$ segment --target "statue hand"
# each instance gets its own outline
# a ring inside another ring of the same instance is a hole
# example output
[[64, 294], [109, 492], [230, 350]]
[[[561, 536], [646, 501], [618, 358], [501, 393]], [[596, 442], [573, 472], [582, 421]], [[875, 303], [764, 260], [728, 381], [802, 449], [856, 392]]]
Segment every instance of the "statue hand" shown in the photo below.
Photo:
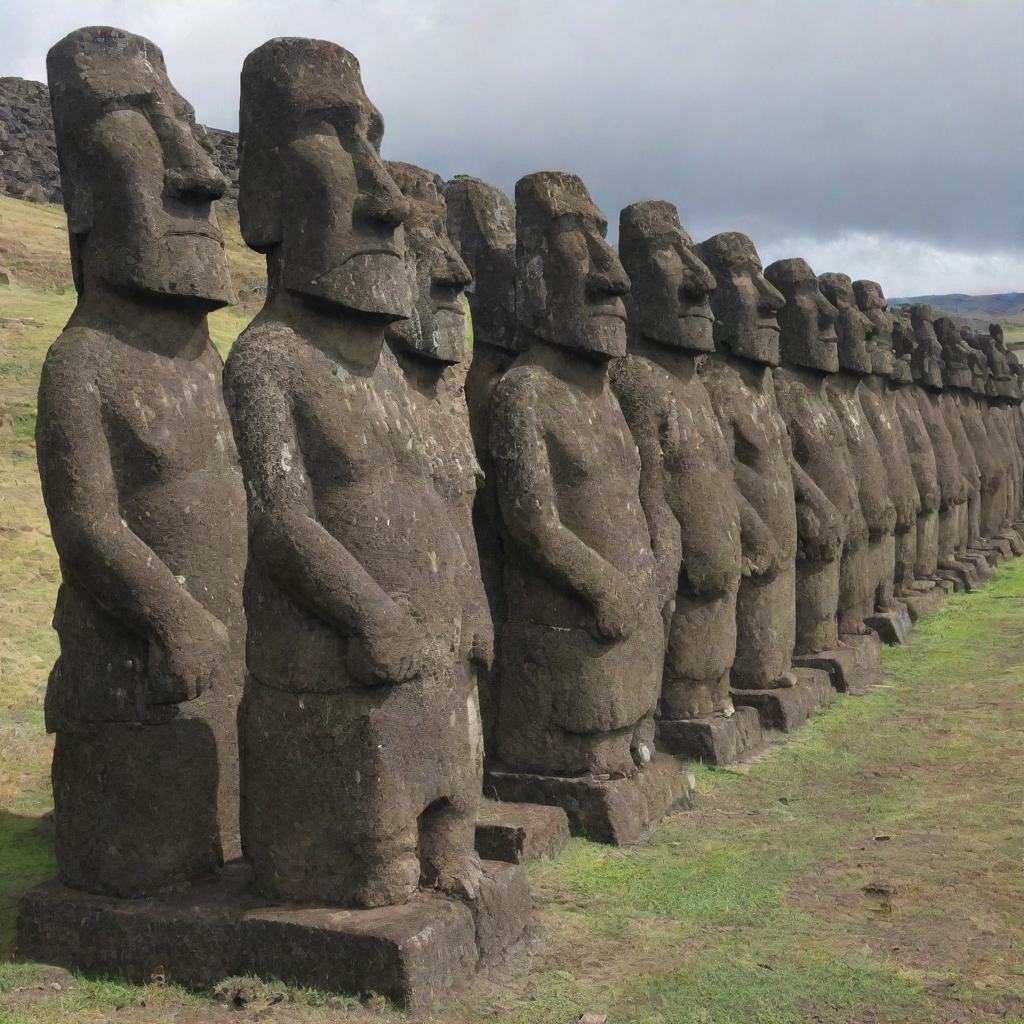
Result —
[[427, 658], [425, 643], [421, 628], [406, 611], [399, 609], [385, 627], [371, 637], [363, 637], [356, 646], [361, 649], [362, 670], [358, 674], [364, 676], [367, 683], [400, 684], [416, 678], [425, 671]]
[[196, 699], [209, 690], [216, 688], [216, 680], [231, 664], [230, 645], [227, 629], [218, 619], [205, 611], [179, 636], [174, 636], [166, 640], [151, 639], [148, 663], [147, 703], [160, 705], [186, 702]]
[[595, 605], [596, 628], [599, 638], [617, 641], [628, 639], [637, 627], [640, 608], [640, 595], [634, 583], [623, 576], [620, 584], [608, 593], [599, 598]]

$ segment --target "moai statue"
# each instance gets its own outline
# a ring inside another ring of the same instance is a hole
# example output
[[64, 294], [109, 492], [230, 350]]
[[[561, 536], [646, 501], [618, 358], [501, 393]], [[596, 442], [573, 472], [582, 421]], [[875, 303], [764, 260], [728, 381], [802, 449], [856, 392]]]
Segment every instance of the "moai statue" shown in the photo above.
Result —
[[[611, 359], [625, 355], [627, 276], [604, 236], [607, 224], [578, 176], [543, 171], [523, 177], [516, 185], [516, 306], [522, 352], [493, 391], [489, 443], [505, 535], [507, 616], [500, 645], [501, 700], [497, 736], [498, 765], [487, 773], [487, 790], [500, 798], [565, 805], [575, 832], [616, 843], [637, 837], [639, 827], [668, 807], [643, 796], [652, 776], [653, 724], [664, 658], [662, 608], [669, 595], [659, 592], [650, 535], [640, 500], [640, 457], [608, 378]], [[615, 817], [628, 811], [632, 836]], [[597, 796], [611, 785], [618, 791], [613, 800]]]
[[472, 676], [489, 669], [493, 654], [493, 632], [487, 599], [484, 593], [473, 526], [473, 509], [483, 473], [476, 458], [465, 397], [465, 365], [469, 355], [466, 315], [461, 299], [472, 276], [447, 235], [447, 213], [440, 176], [409, 163], [388, 161], [386, 167], [408, 203], [410, 212], [404, 223], [408, 262], [416, 283], [413, 317], [390, 324], [385, 336], [406, 378], [435, 484], [461, 540], [464, 556], [462, 591], [465, 611], [460, 633]]
[[844, 273], [826, 273], [819, 277], [820, 288], [838, 311], [837, 322], [839, 372], [830, 375], [826, 391], [842, 425], [868, 534], [868, 589], [863, 606], [865, 621], [886, 643], [902, 643], [908, 638], [912, 625], [907, 608], [894, 594], [896, 512], [890, 491], [888, 474], [882, 451], [861, 398], [866, 389], [862, 385], [873, 373], [874, 322], [858, 307], [851, 279]]
[[665, 201], [636, 202], [620, 212], [619, 254], [631, 283], [628, 308], [628, 353], [612, 370], [612, 385], [641, 454], [640, 495], [662, 581], [661, 593], [667, 600], [667, 644], [658, 715], [658, 746], [673, 753], [720, 763], [731, 762], [762, 741], [758, 712], [752, 708], [734, 709], [730, 691], [730, 672], [736, 649], [736, 602], [742, 567], [740, 520], [731, 456], [695, 362], [714, 348], [710, 295], [716, 280], [697, 255], [692, 241], [680, 224], [676, 208]]
[[955, 325], [948, 317], [935, 317], [933, 326], [942, 351], [942, 367], [943, 390], [937, 401], [950, 433], [968, 491], [968, 502], [957, 512], [957, 558], [961, 561], [975, 566], [975, 574], [981, 582], [991, 576], [987, 554], [988, 546], [982, 551], [979, 526], [981, 503], [981, 474], [975, 452], [965, 430], [963, 421], [964, 399], [971, 389], [972, 375], [969, 361], [970, 351], [964, 344]]
[[247, 681], [240, 715], [243, 842], [258, 892], [273, 899], [371, 908], [404, 903], [420, 884], [455, 896], [474, 897], [481, 882], [481, 865], [474, 851], [474, 826], [482, 778], [481, 735], [476, 691], [468, 663], [479, 643], [476, 592], [467, 589], [465, 544], [435, 477], [439, 470], [418, 414], [416, 400], [384, 338], [387, 326], [416, 313], [422, 332], [404, 335], [426, 355], [452, 357], [456, 312], [418, 305], [405, 260], [404, 224], [412, 210], [379, 155], [383, 119], [363, 91], [357, 59], [333, 43], [297, 38], [273, 39], [247, 56], [241, 75], [240, 140], [242, 155], [239, 209], [245, 242], [268, 257], [267, 304], [234, 345], [225, 369], [225, 391], [249, 494], [249, 561], [245, 597], [248, 622]]
[[[490, 411], [493, 392], [502, 375], [511, 366], [517, 354], [515, 306], [515, 208], [503, 190], [478, 179], [460, 174], [444, 185], [448, 232], [474, 279], [465, 292], [471, 311], [473, 348], [465, 382], [465, 394], [472, 437], [483, 478], [473, 509], [473, 522], [479, 556], [479, 564], [497, 643], [506, 614], [504, 583], [504, 556], [500, 517], [489, 448]], [[478, 669], [478, 682], [485, 739], [485, 756], [489, 758], [493, 747], [500, 685], [497, 658], [489, 670]]]
[[[803, 259], [786, 259], [769, 265], [764, 274], [786, 299], [780, 315], [781, 366], [774, 374], [780, 412], [787, 427], [796, 462], [830, 503], [830, 515], [840, 523], [826, 545], [801, 540], [797, 556], [797, 663], [828, 668], [837, 687], [858, 691], [876, 680], [878, 651], [871, 651], [867, 641], [878, 641], [864, 624], [864, 601], [871, 585], [867, 547], [868, 534], [841, 420], [828, 400], [827, 377], [839, 369], [836, 328], [837, 310], [825, 297], [810, 266]], [[852, 645], [863, 637], [865, 654]], [[803, 519], [816, 529], [815, 519], [805, 514]]]
[[[858, 307], [872, 322], [870, 340], [871, 374], [863, 378], [859, 395], [863, 409], [877, 441], [887, 476], [888, 490], [896, 515], [892, 567], [892, 583], [895, 594], [906, 606], [913, 620], [924, 613], [936, 610], [942, 599], [942, 592], [936, 590], [934, 581], [915, 579], [917, 552], [917, 529], [923, 505], [904, 427], [898, 410], [899, 395], [911, 382], [909, 359], [896, 360], [894, 350], [894, 322], [880, 285], [874, 281], [860, 280], [852, 283]], [[889, 572], [887, 556], [884, 571]]]
[[[836, 550], [841, 534], [836, 512], [795, 460], [777, 402], [772, 370], [779, 365], [779, 313], [786, 300], [765, 278], [755, 246], [747, 236], [732, 232], [715, 235], [698, 246], [698, 253], [718, 282], [711, 296], [715, 349], [702, 376], [730, 452], [740, 518], [742, 571], [737, 600], [737, 648], [731, 676], [734, 703], [759, 707], [764, 713], [762, 721], [788, 728], [800, 722], [789, 717], [798, 702], [805, 708], [804, 718], [829, 689], [827, 675], [817, 671], [794, 672], [792, 661], [796, 634], [796, 568], [798, 528], [825, 550]], [[790, 698], [789, 689], [809, 695], [797, 701]]]
[[921, 501], [921, 507], [917, 520], [916, 541], [914, 553], [914, 579], [920, 582], [932, 581], [943, 594], [935, 600], [943, 601], [946, 591], [936, 576], [938, 564], [938, 518], [941, 495], [935, 452], [919, 406], [919, 396], [924, 378], [925, 361], [916, 357], [919, 351], [909, 315], [900, 309], [894, 311], [892, 320], [895, 360], [891, 379], [896, 410], [903, 430], [915, 482]]
[[1008, 350], [1007, 359], [1012, 377], [1008, 409], [1008, 428], [1020, 467], [1016, 477], [1016, 487], [1017, 499], [1011, 511], [1015, 530], [1024, 537], [1024, 366], [1020, 362], [1015, 352]]
[[940, 492], [938, 535], [937, 578], [949, 580], [957, 590], [969, 589], [978, 583], [975, 565], [957, 560], [959, 537], [958, 521], [966, 514], [965, 506], [968, 498], [968, 488], [954, 443], [939, 403], [943, 387], [942, 372], [942, 350], [934, 329], [935, 309], [928, 304], [915, 304], [909, 308], [914, 341], [911, 366], [916, 384], [915, 395], [920, 413], [932, 443]]
[[192, 109], [169, 82], [162, 53], [152, 42], [116, 28], [83, 28], [62, 39], [48, 54], [47, 64], [78, 303], [69, 323], [47, 354], [39, 391], [36, 439], [42, 488], [63, 575], [53, 620], [62, 648], [45, 697], [47, 729], [56, 733], [53, 769], [57, 863], [66, 884], [96, 894], [138, 897], [211, 874], [224, 859], [239, 855], [236, 710], [244, 676], [244, 621], [241, 592], [245, 561], [245, 499], [238, 459], [221, 393], [221, 360], [210, 341], [206, 314], [235, 300], [213, 206], [226, 184], [196, 136]]

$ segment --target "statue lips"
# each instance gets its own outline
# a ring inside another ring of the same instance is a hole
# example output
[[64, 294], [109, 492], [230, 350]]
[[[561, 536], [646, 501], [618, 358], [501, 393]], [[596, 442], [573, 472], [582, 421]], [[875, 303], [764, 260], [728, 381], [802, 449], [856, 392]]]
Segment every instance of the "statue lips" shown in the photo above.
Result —
[[605, 300], [594, 303], [589, 317], [596, 319], [605, 317], [626, 320], [626, 312], [625, 305], [619, 297], [616, 296]]

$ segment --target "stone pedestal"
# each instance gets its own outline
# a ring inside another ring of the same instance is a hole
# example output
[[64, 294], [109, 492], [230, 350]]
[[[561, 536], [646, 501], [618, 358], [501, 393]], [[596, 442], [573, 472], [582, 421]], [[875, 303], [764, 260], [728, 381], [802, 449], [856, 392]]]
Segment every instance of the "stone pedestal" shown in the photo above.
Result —
[[52, 880], [26, 892], [18, 906], [17, 947], [19, 956], [94, 974], [144, 982], [157, 973], [189, 987], [207, 987], [224, 977], [249, 974], [281, 979], [289, 984], [360, 995], [379, 993], [408, 1010], [418, 1011], [455, 986], [468, 982], [480, 967], [499, 960], [525, 936], [532, 908], [525, 875], [521, 867], [487, 861], [481, 892], [471, 904], [432, 893], [419, 893], [405, 905], [369, 910], [349, 910], [332, 907], [270, 904], [251, 893], [249, 866], [234, 861], [214, 879], [162, 897], [123, 899], [85, 894]]
[[831, 684], [836, 690], [853, 695], [862, 695], [882, 679], [881, 660], [881, 641], [875, 632], [860, 636], [840, 634], [840, 646], [831, 650], [793, 657], [793, 667], [821, 669], [829, 673]]
[[803, 725], [818, 707], [831, 702], [834, 698], [835, 692], [828, 672], [817, 668], [794, 668], [797, 683], [794, 687], [757, 690], [731, 690], [734, 704], [756, 710], [762, 729], [789, 733]]
[[883, 643], [890, 645], [905, 644], [909, 638], [913, 628], [913, 621], [909, 611], [905, 605], [891, 610], [877, 612], [865, 618], [865, 624], [875, 631]]
[[485, 772], [484, 792], [487, 797], [505, 801], [552, 805], [563, 808], [568, 816], [570, 830], [573, 835], [612, 845], [632, 845], [646, 840], [659, 820], [667, 815], [690, 807], [694, 780], [683, 764], [670, 756], [660, 754], [631, 778], [607, 779], [584, 776], [571, 778], [510, 771], [494, 766]]
[[[1013, 546], [1011, 540], [1007, 537], [998, 534], [985, 539], [991, 547], [999, 555], [1002, 560], [1006, 560], [1014, 556]], [[999, 563], [993, 562], [989, 559], [990, 566]]]
[[481, 857], [487, 860], [517, 863], [556, 856], [566, 845], [570, 837], [569, 821], [566, 812], [560, 807], [547, 805], [490, 801], [486, 800], [481, 802], [476, 829], [476, 850]]
[[1024, 553], [1024, 539], [1018, 530], [1012, 527], [1007, 527], [1000, 531], [997, 535], [1008, 543], [1013, 556], [1018, 557]]
[[740, 706], [728, 717], [720, 713], [691, 719], [659, 720], [656, 724], [656, 744], [659, 751], [686, 759], [697, 760], [716, 765], [735, 763], [749, 757], [764, 748], [765, 740], [757, 711], [753, 708]]
[[941, 608], [945, 601], [948, 592], [944, 587], [937, 584], [932, 589], [902, 594], [899, 599], [906, 605], [912, 621], [916, 622], [921, 616], [933, 614]]

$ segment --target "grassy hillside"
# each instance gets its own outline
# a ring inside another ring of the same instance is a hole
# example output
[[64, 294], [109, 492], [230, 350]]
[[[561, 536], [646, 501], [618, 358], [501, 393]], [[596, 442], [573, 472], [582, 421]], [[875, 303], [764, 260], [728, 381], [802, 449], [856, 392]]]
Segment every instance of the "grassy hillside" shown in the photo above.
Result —
[[1008, 344], [1012, 347], [1024, 346], [1024, 293], [1014, 292], [980, 296], [973, 296], [960, 293], [899, 298], [888, 300], [894, 305], [907, 305], [917, 303], [929, 303], [940, 311], [967, 321], [975, 330], [986, 330], [989, 323], [997, 322], [1003, 325]]
[[[885, 653], [888, 682], [863, 699], [843, 699], [755, 765], [728, 771], [697, 770], [700, 798], [696, 810], [662, 823], [649, 847], [616, 850], [576, 840], [560, 858], [530, 868], [536, 907], [537, 942], [531, 958], [522, 958], [438, 1007], [428, 1021], [447, 1024], [569, 1024], [584, 1009], [607, 1013], [612, 1024], [930, 1024], [955, 1021], [1024, 1024], [1024, 877], [1019, 866], [1024, 837], [1019, 767], [1024, 757], [1024, 559], [1004, 568], [984, 592], [955, 600], [918, 630], [910, 647]], [[406, 1019], [378, 1000], [366, 1004], [271, 983], [232, 982], [216, 992], [187, 993], [156, 978], [146, 987], [82, 978], [37, 964], [10, 963], [14, 910], [20, 892], [53, 873], [48, 770], [51, 742], [43, 733], [41, 700], [55, 645], [49, 623], [58, 574], [36, 480], [32, 435], [35, 383], [43, 353], [70, 311], [59, 211], [0, 199], [0, 247], [19, 241], [14, 287], [0, 289], [0, 408], [7, 411], [0, 451], [0, 1020], [3, 1024], [275, 1022], [279, 1024], [395, 1024]], [[215, 329], [223, 344], [247, 317], [221, 312]], [[254, 259], [241, 250], [231, 252], [236, 276], [254, 272]]]

